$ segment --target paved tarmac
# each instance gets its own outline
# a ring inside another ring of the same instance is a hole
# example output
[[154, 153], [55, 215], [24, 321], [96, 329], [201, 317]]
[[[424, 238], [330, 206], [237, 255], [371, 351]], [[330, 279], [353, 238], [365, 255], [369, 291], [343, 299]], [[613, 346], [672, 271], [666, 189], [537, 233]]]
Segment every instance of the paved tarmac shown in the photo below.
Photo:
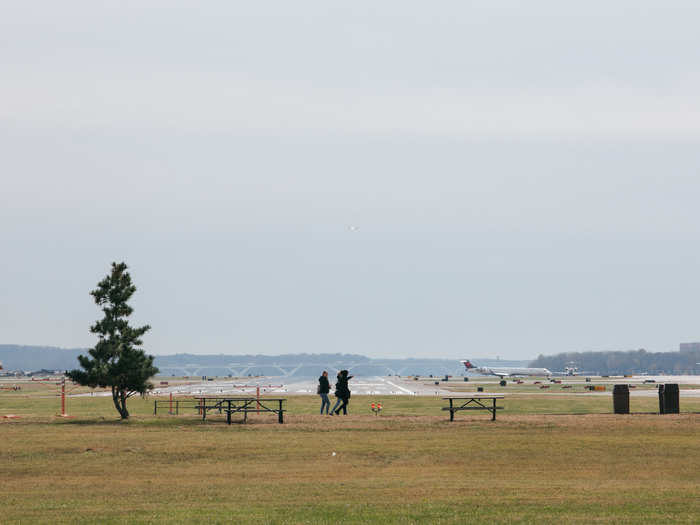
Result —
[[[317, 378], [304, 379], [279, 377], [256, 377], [244, 379], [215, 379], [211, 381], [194, 380], [189, 382], [176, 379], [166, 386], [158, 386], [152, 393], [156, 395], [167, 395], [171, 393], [175, 395], [234, 395], [238, 396], [255, 395], [259, 386], [261, 395], [316, 395]], [[444, 387], [461, 385], [462, 378], [452, 378], [447, 384], [439, 378], [433, 379], [440, 384], [435, 386], [432, 379], [423, 378], [418, 382], [409, 377], [376, 377], [353, 378], [349, 383], [353, 395], [398, 395], [445, 396], [456, 393]], [[685, 385], [700, 385], [700, 376], [635, 376], [628, 378], [618, 377], [592, 378], [594, 383], [608, 385], [606, 392], [526, 392], [518, 392], [518, 395], [548, 396], [557, 395], [611, 395], [613, 384], [641, 384], [645, 381], [659, 383], [677, 383]], [[484, 386], [487, 391], [490, 386], [496, 386], [500, 379], [489, 376], [472, 376], [467, 384]], [[585, 385], [585, 378], [581, 376], [574, 377], [560, 377], [563, 385]], [[657, 389], [631, 389], [631, 396], [657, 396]], [[680, 390], [683, 396], [700, 397], [700, 389], [686, 389]], [[530, 384], [537, 378], [521, 378], [526, 384]], [[508, 379], [508, 384], [512, 383], [513, 379]]]
[[[155, 382], [156, 386], [152, 393], [156, 395], [205, 395], [255, 396], [259, 387], [261, 395], [316, 395], [317, 378], [288, 378], [281, 375], [276, 377], [216, 378], [212, 380], [173, 378], [157, 378]], [[496, 387], [501, 379], [491, 376], [471, 376], [466, 384], [461, 377], [455, 377], [446, 382], [439, 378], [422, 378], [417, 381], [409, 376], [400, 377], [396, 376], [380, 377], [355, 377], [349, 382], [353, 395], [369, 395], [446, 396], [459, 393], [449, 387], [482, 386], [487, 393]], [[611, 396], [613, 385], [618, 384], [642, 385], [648, 387], [631, 389], [630, 394], [634, 396], [648, 396], [652, 397], [657, 395], [656, 384], [675, 383], [682, 385], [681, 397], [700, 397], [700, 376], [655, 376], [645, 375], [629, 377], [591, 377], [591, 384], [606, 385], [606, 392], [556, 391], [557, 387], [568, 385], [581, 387], [587, 384], [584, 376], [575, 376], [555, 377], [562, 381], [561, 385], [552, 385], [553, 388], [541, 391], [530, 391], [516, 390], [515, 378], [507, 378], [508, 386], [513, 385], [513, 394], [531, 396], [567, 396], [574, 395], [597, 396]], [[22, 385], [34, 382], [29, 378], [1, 378], [0, 385]], [[547, 379], [527, 377], [521, 379], [525, 385], [531, 385], [537, 380], [549, 385]], [[101, 392], [68, 394], [72, 396], [110, 395], [110, 392]], [[509, 393], [507, 386], [504, 393]]]
[[[315, 395], [318, 382], [317, 378], [305, 379], [291, 379], [280, 377], [249, 378], [245, 383], [240, 380], [226, 380], [200, 381], [184, 384], [179, 384], [157, 387], [152, 393], [156, 395], [166, 395], [170, 393], [184, 395], [214, 394], [219, 395], [255, 395], [259, 386], [261, 395], [276, 395], [280, 394], [295, 395], [311, 394]], [[450, 392], [437, 386], [427, 384], [422, 381], [410, 381], [402, 378], [390, 377], [365, 377], [351, 379], [350, 384], [351, 392], [355, 395], [420, 395], [425, 396], [446, 395]]]

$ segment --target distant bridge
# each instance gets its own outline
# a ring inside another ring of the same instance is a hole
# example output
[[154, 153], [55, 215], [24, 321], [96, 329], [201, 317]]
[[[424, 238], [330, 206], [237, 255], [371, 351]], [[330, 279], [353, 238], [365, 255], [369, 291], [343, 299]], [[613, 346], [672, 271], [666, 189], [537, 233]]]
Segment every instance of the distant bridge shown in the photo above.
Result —
[[421, 375], [463, 375], [464, 371], [460, 364], [450, 367], [442, 365], [431, 366], [427, 364], [410, 364], [397, 368], [385, 364], [368, 362], [346, 363], [332, 363], [302, 362], [295, 365], [260, 363], [231, 363], [223, 365], [209, 365], [194, 363], [183, 365], [158, 365], [162, 375], [191, 376], [226, 376], [239, 377], [263, 375], [289, 378], [294, 377], [315, 377], [326, 369], [333, 377], [340, 369], [347, 369], [352, 374], [360, 376], [387, 376], [420, 374]]

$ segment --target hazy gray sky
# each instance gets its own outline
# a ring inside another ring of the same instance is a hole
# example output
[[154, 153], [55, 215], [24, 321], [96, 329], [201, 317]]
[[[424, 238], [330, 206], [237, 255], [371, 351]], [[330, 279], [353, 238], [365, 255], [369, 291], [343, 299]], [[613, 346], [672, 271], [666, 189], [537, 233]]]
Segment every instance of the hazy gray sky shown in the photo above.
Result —
[[150, 353], [236, 353], [355, 352], [372, 356], [501, 357], [523, 359], [560, 351], [640, 348], [672, 351], [680, 341], [700, 340], [700, 34], [700, 5], [695, 2], [497, 2], [149, 2], [4, 2], [0, 7], [0, 343], [90, 346], [95, 342], [87, 327], [100, 315], [88, 294], [115, 259], [128, 262], [137, 287], [135, 321], [153, 324], [144, 345]]

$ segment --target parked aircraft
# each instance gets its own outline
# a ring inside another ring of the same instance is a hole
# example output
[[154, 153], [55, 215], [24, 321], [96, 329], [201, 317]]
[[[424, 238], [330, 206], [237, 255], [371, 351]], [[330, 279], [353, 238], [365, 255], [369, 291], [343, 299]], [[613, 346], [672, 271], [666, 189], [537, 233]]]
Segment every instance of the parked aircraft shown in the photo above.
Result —
[[468, 371], [472, 371], [487, 375], [494, 375], [502, 378], [508, 376], [551, 376], [552, 374], [548, 369], [544, 368], [503, 367], [476, 367], [468, 360], [460, 361]]

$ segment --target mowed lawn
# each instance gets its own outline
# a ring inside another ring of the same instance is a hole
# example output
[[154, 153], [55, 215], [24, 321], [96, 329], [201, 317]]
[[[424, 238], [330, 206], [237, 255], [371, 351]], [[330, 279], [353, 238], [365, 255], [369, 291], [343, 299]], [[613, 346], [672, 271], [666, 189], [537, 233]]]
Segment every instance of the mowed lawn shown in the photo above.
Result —
[[[203, 423], [197, 417], [152, 416], [153, 399], [131, 399], [132, 420], [120, 423], [108, 397], [69, 398], [67, 408], [73, 419], [54, 418], [59, 406], [57, 397], [4, 392], [0, 394], [0, 522], [5, 523], [449, 523], [563, 522], [568, 523], [634, 523], [658, 521], [694, 523], [700, 522], [700, 399], [681, 399], [682, 415], [655, 415], [655, 398], [632, 398], [632, 411], [645, 412], [627, 416], [611, 415], [611, 397], [560, 396], [530, 398], [516, 394], [503, 401], [506, 408], [493, 423], [486, 413], [462, 413], [450, 424], [440, 398], [380, 397], [385, 409], [380, 417], [371, 416], [368, 404], [378, 398], [352, 397], [350, 417], [316, 416], [317, 396], [289, 397], [287, 422], [280, 426], [273, 415], [252, 416], [247, 424], [226, 425], [218, 415]], [[14, 413], [19, 419], [1, 418]]]

